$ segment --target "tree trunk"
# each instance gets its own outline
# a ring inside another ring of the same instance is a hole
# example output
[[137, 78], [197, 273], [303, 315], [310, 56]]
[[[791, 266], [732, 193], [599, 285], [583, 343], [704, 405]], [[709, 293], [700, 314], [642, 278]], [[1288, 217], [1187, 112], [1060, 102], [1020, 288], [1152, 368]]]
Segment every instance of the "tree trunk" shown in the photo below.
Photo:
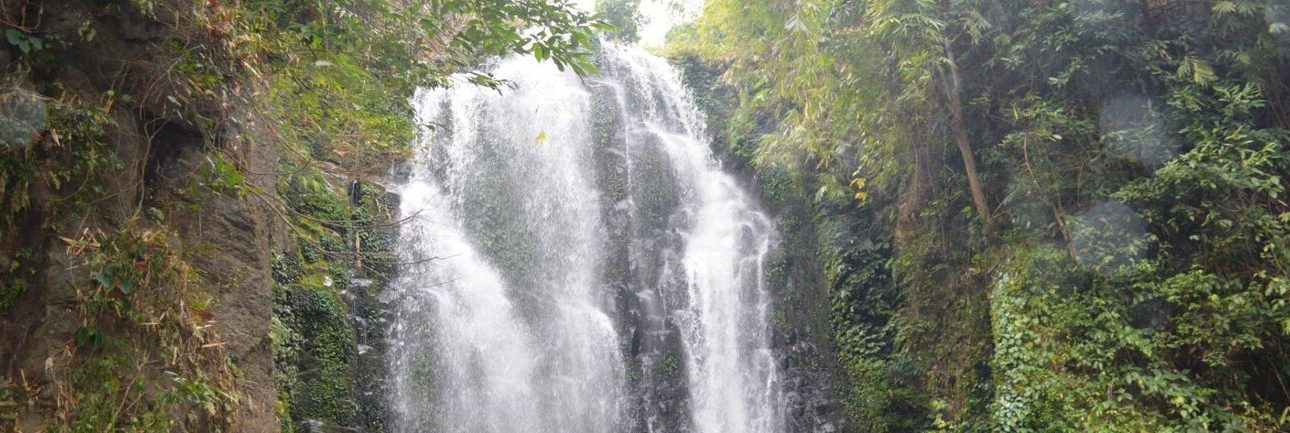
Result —
[[988, 237], [993, 236], [995, 230], [993, 222], [991, 210], [988, 204], [978, 172], [974, 155], [970, 145], [965, 127], [961, 93], [961, 83], [955, 56], [950, 40], [946, 38], [944, 42], [945, 55], [948, 63], [949, 81], [947, 88], [948, 97], [952, 116], [952, 126], [954, 137], [964, 163], [970, 190], [974, 204], [983, 222], [985, 233]]
[[927, 184], [924, 179], [927, 172], [926, 138], [928, 134], [919, 128], [911, 144], [912, 172], [905, 191], [900, 199], [895, 235], [896, 241], [903, 243], [910, 235], [916, 231], [919, 223], [918, 215], [925, 205]]

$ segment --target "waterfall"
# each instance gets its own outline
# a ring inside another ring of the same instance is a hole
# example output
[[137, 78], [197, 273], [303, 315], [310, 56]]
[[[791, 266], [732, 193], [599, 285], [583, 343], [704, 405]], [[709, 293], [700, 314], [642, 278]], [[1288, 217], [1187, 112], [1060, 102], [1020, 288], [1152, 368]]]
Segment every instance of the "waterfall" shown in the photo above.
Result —
[[501, 92], [469, 86], [419, 91], [415, 98], [419, 121], [425, 126], [406, 184], [400, 189], [404, 219], [399, 251], [407, 265], [385, 296], [393, 315], [388, 357], [393, 431], [401, 433], [441, 432], [590, 433], [626, 432], [783, 433], [785, 423], [774, 357], [770, 348], [770, 297], [763, 281], [764, 263], [772, 244], [773, 225], [710, 153], [703, 120], [671, 65], [637, 48], [605, 44], [600, 57], [601, 74], [584, 79], [523, 57], [500, 61], [493, 73], [514, 84]]

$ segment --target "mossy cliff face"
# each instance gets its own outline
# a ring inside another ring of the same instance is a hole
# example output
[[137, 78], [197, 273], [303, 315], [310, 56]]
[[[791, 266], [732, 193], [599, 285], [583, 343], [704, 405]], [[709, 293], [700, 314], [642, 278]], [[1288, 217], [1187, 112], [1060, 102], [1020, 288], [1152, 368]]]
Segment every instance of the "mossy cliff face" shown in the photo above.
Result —
[[[273, 187], [263, 176], [244, 176], [232, 169], [234, 160], [248, 172], [267, 173], [274, 157], [273, 148], [256, 139], [264, 131], [245, 126], [253, 107], [244, 99], [217, 100], [186, 81], [197, 75], [167, 75], [163, 64], [214, 65], [219, 61], [212, 52], [196, 54], [181, 47], [204, 42], [202, 28], [161, 24], [173, 12], [163, 4], [151, 15], [123, 6], [107, 14], [97, 6], [72, 2], [43, 3], [42, 49], [9, 57], [8, 84], [28, 89], [5, 95], [37, 102], [49, 111], [48, 123], [33, 125], [39, 137], [19, 150], [7, 142], [5, 243], [0, 253], [14, 273], [6, 276], [11, 302], [6, 304], [0, 329], [6, 393], [17, 404], [17, 419], [5, 419], [21, 431], [136, 431], [215, 430], [272, 431], [274, 393], [269, 381], [268, 317], [269, 209], [246, 196], [246, 191]], [[35, 167], [26, 173], [11, 168]]]
[[[381, 187], [365, 182], [351, 195], [348, 181], [311, 167], [307, 176], [279, 176], [287, 165], [331, 167], [310, 157], [281, 163], [278, 151], [288, 139], [269, 118], [268, 79], [251, 73], [227, 34], [227, 10], [216, 3], [53, 1], [6, 9], [8, 44], [0, 48], [0, 107], [0, 375], [0, 429], [25, 432], [307, 431], [317, 425], [382, 432], [383, 402], [379, 399], [381, 336], [375, 297], [391, 269], [392, 202]], [[301, 186], [305, 177], [319, 184]]]
[[201, 20], [187, 21], [176, 4], [157, 3], [142, 11], [136, 5], [54, 1], [24, 9], [41, 16], [12, 15], [9, 21], [27, 24], [25, 35], [12, 35], [0, 61], [5, 74], [6, 126], [25, 128], [26, 136], [6, 135], [2, 166], [4, 215], [0, 222], [4, 291], [0, 324], [1, 396], [16, 416], [0, 418], [0, 422], [19, 431], [275, 431], [269, 345], [269, 253], [272, 213], [250, 192], [273, 193], [269, 177], [242, 173], [270, 173], [276, 152], [260, 138], [266, 133], [254, 125], [255, 101], [238, 96], [237, 88], [205, 88], [201, 83], [235, 81], [225, 53], [200, 47], [220, 47]]
[[297, 208], [308, 211], [293, 218], [297, 234], [292, 245], [276, 254], [273, 270], [273, 323], [274, 381], [279, 390], [279, 409], [282, 431], [309, 432], [354, 431], [385, 432], [384, 369], [385, 319], [377, 297], [392, 275], [396, 230], [390, 217], [396, 213], [396, 200], [378, 185], [362, 182], [343, 189], [344, 182], [331, 182], [319, 172], [313, 172], [297, 178], [304, 181], [283, 185]]

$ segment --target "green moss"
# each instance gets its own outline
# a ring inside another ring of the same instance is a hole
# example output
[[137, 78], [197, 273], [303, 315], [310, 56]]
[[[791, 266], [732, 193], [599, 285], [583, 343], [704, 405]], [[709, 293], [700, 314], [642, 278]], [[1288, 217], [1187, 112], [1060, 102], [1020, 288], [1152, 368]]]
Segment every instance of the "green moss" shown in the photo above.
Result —
[[273, 312], [271, 321], [270, 338], [274, 362], [272, 374], [278, 394], [278, 403], [276, 409], [279, 417], [281, 432], [294, 432], [294, 423], [291, 417], [292, 392], [298, 380], [299, 372], [297, 365], [298, 349], [301, 339], [299, 333], [291, 326], [295, 321], [288, 299], [290, 286], [301, 279], [300, 260], [297, 254], [277, 254], [273, 263], [272, 272]]
[[669, 352], [665, 357], [661, 366], [663, 377], [670, 379], [676, 379], [680, 377], [681, 367], [677, 354], [673, 352]]
[[292, 284], [301, 278], [300, 257], [294, 254], [276, 254], [271, 265], [272, 278], [274, 283], [282, 285]]
[[[304, 431], [310, 429], [305, 423], [320, 422], [327, 426], [376, 432], [384, 431], [384, 404], [364, 396], [380, 381], [382, 363], [359, 356], [357, 349], [359, 342], [383, 350], [383, 330], [374, 325], [362, 326], [350, 320], [351, 314], [374, 320], [377, 294], [392, 273], [397, 227], [388, 224], [395, 212], [391, 196], [378, 186], [369, 182], [360, 182], [357, 205], [346, 196], [347, 190], [328, 183], [320, 172], [310, 169], [284, 187], [297, 194], [288, 201], [299, 213], [293, 220], [297, 250], [277, 255], [273, 269], [274, 283], [274, 375], [280, 398], [279, 415], [285, 431]], [[357, 264], [354, 249], [355, 235], [361, 241], [363, 264], [361, 275], [374, 281], [368, 287], [351, 287], [350, 274]], [[353, 305], [348, 305], [340, 297], [341, 290], [349, 290]]]
[[316, 420], [345, 426], [352, 425], [355, 414], [352, 366], [355, 360], [357, 341], [343, 304], [333, 292], [302, 288], [289, 292], [289, 301], [301, 339], [298, 351], [298, 379], [292, 392], [290, 412], [294, 420]]
[[[791, 171], [784, 166], [773, 165], [760, 166], [757, 171], [757, 184], [760, 188], [762, 201], [769, 207], [773, 209], [781, 209], [804, 199], [806, 195], [800, 185], [793, 178]], [[788, 215], [796, 218], [798, 215], [794, 213]]]
[[0, 313], [7, 312], [28, 289], [29, 279], [36, 277], [36, 268], [30, 264], [32, 254], [30, 249], [20, 248], [10, 260], [10, 267], [7, 273], [1, 274], [8, 276], [0, 281]]
[[304, 216], [305, 219], [321, 223], [340, 223], [348, 220], [349, 212], [349, 207], [344, 197], [337, 192], [320, 169], [314, 166], [296, 167], [288, 165], [283, 168], [298, 171], [292, 175], [284, 177], [279, 186], [279, 193], [295, 211]]
[[298, 255], [279, 255], [274, 267], [274, 318], [270, 336], [274, 354], [274, 379], [278, 390], [284, 431], [297, 430], [301, 423], [311, 420], [342, 426], [353, 426], [355, 412], [353, 401], [355, 397], [353, 367], [356, 355], [356, 335], [344, 304], [339, 298], [338, 289], [345, 286], [346, 281], [337, 277], [345, 274], [344, 268], [323, 260], [300, 266]]

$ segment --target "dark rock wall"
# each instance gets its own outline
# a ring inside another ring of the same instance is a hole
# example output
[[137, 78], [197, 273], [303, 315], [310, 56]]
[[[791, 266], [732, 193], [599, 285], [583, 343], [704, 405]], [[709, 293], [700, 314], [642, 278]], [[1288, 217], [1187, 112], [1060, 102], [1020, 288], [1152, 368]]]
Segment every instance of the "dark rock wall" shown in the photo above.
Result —
[[[94, 363], [96, 354], [77, 349], [84, 329], [93, 329], [82, 314], [85, 292], [96, 284], [80, 258], [69, 255], [69, 240], [94, 232], [168, 233], [167, 245], [196, 272], [192, 285], [211, 296], [208, 321], [219, 341], [203, 349], [227, 358], [233, 373], [238, 406], [221, 421], [185, 422], [181, 412], [168, 429], [189, 430], [225, 426], [228, 432], [278, 432], [269, 332], [272, 301], [270, 291], [271, 239], [285, 234], [266, 198], [274, 195], [275, 144], [266, 129], [253, 126], [258, 115], [254, 100], [238, 90], [254, 88], [255, 82], [237, 83], [233, 76], [207, 72], [228, 85], [201, 94], [175, 66], [199, 55], [217, 64], [218, 53], [185, 52], [174, 47], [218, 46], [202, 28], [179, 23], [183, 16], [162, 1], [151, 17], [122, 4], [52, 0], [39, 5], [40, 17], [27, 17], [46, 44], [22, 65], [12, 61], [26, 55], [6, 44], [0, 59], [7, 85], [27, 89], [52, 110], [57, 103], [75, 102], [105, 113], [102, 157], [120, 161], [89, 171], [58, 156], [88, 145], [57, 134], [76, 125], [41, 125], [38, 154], [54, 155], [34, 162], [44, 170], [68, 170], [70, 187], [35, 181], [26, 190], [31, 203], [3, 225], [0, 256], [6, 264], [23, 261], [25, 288], [0, 315], [0, 399], [15, 416], [0, 416], [0, 427], [26, 432], [65, 431], [74, 420], [58, 418], [93, 394], [58, 395], [93, 384], [78, 383], [74, 366]], [[123, 413], [176, 386], [165, 374], [167, 353], [157, 346], [152, 353], [136, 353], [144, 371], [138, 380], [143, 402], [121, 407]], [[237, 193], [203, 188], [216, 155], [234, 162], [246, 174]], [[118, 340], [134, 338], [126, 328], [119, 328]], [[6, 194], [18, 194], [12, 179]], [[105, 332], [119, 327], [97, 324]], [[3, 275], [11, 283], [19, 276]]]

